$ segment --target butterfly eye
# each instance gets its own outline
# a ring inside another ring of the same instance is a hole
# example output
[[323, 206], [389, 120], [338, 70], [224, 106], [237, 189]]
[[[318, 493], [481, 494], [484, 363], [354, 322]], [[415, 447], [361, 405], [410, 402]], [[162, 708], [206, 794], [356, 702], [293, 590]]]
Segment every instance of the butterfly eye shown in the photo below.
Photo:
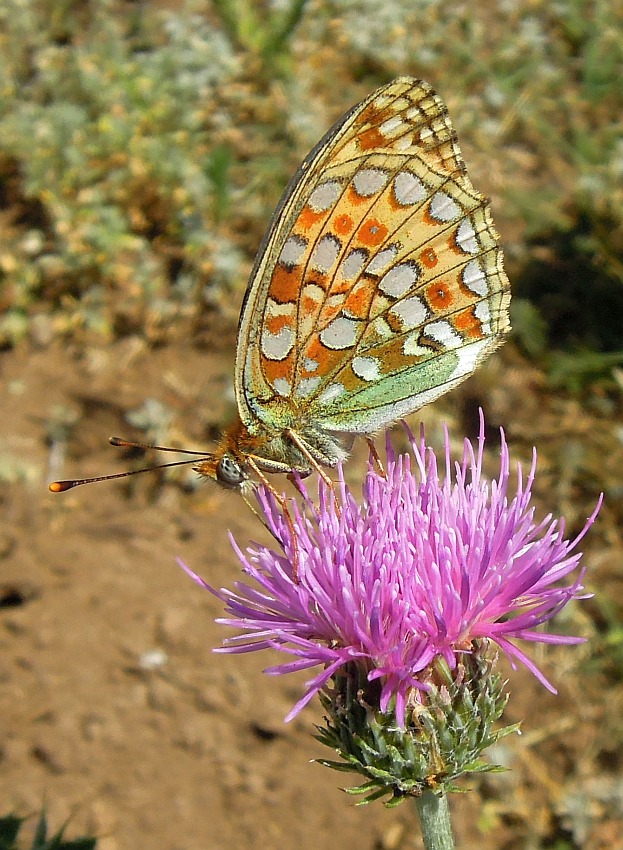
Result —
[[228, 488], [236, 488], [245, 481], [247, 477], [239, 463], [231, 455], [225, 454], [219, 461], [216, 468], [216, 477], [219, 483]]

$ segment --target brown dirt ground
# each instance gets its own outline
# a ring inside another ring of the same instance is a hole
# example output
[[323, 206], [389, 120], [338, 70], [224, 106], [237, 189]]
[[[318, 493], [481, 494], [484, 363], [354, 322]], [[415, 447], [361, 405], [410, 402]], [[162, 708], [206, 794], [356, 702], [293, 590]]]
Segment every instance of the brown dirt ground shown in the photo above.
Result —
[[[260, 536], [257, 522], [237, 497], [205, 484], [191, 491], [178, 476], [161, 480], [156, 473], [52, 496], [45, 485], [53, 478], [112, 472], [128, 467], [121, 453], [105, 444], [110, 433], [135, 436], [123, 415], [153, 397], [175, 414], [166, 436], [188, 446], [205, 445], [206, 426], [224, 420], [233, 356], [231, 348], [209, 355], [181, 342], [152, 351], [135, 339], [104, 347], [25, 347], [0, 354], [0, 453], [3, 469], [0, 491], [0, 580], [7, 604], [0, 613], [0, 812], [36, 813], [44, 801], [54, 828], [70, 817], [69, 836], [90, 829], [101, 837], [97, 850], [202, 850], [209, 848], [302, 850], [344, 846], [366, 850], [421, 846], [414, 812], [408, 803], [391, 812], [377, 804], [359, 809], [339, 790], [346, 778], [309, 761], [327, 754], [311, 735], [321, 712], [315, 704], [287, 726], [282, 719], [300, 693], [305, 676], [268, 678], [260, 671], [272, 661], [267, 655], [221, 656], [212, 653], [227, 631], [214, 623], [222, 605], [188, 579], [175, 564], [178, 555], [215, 585], [232, 585], [239, 568], [226, 536], [229, 528], [240, 542]], [[554, 698], [525, 671], [512, 672], [507, 722], [523, 721], [524, 736], [507, 739], [495, 755], [513, 770], [470, 785], [475, 791], [452, 798], [453, 818], [459, 847], [539, 847], [573, 832], [577, 846], [588, 848], [622, 847], [623, 813], [603, 790], [603, 782], [616, 783], [621, 761], [620, 687], [582, 675], [594, 651], [591, 644], [570, 650], [527, 648], [561, 689]], [[531, 442], [572, 439], [600, 457], [599, 436], [617, 427], [611, 417], [588, 420], [575, 402], [546, 402], [538, 374], [520, 364], [509, 347], [443, 409], [450, 422], [460, 429], [474, 398], [484, 399], [492, 424], [506, 424], [516, 457], [528, 458]], [[595, 499], [545, 455], [540, 504], [549, 510], [569, 509], [572, 533]], [[597, 527], [585, 549], [593, 587], [606, 580], [613, 600], [621, 600], [620, 541], [612, 525]], [[49, 439], [53, 424], [67, 415], [77, 420], [62, 460], [62, 443]], [[588, 615], [576, 612], [580, 629], [592, 634]], [[350, 466], [355, 479], [363, 470], [361, 451]], [[443, 412], [425, 411], [425, 421], [435, 426]]]

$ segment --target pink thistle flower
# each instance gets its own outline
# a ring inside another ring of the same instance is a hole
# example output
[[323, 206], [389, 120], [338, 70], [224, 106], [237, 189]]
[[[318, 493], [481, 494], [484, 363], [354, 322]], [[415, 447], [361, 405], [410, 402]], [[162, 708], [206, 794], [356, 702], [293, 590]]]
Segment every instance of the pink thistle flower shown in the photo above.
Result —
[[[231, 540], [245, 572], [255, 583], [236, 582], [233, 590], [215, 590], [182, 564], [191, 577], [225, 603], [228, 616], [217, 622], [242, 630], [243, 634], [226, 639], [219, 652], [240, 653], [272, 648], [293, 656], [293, 660], [266, 669], [273, 676], [307, 668], [321, 667], [285, 720], [291, 719], [346, 666], [354, 663], [380, 686], [379, 708], [384, 713], [391, 704], [399, 725], [404, 727], [406, 710], [429, 686], [431, 667], [442, 659], [451, 671], [482, 639], [496, 643], [515, 666], [520, 661], [553, 693], [556, 689], [514, 641], [521, 640], [573, 645], [585, 639], [535, 631], [573, 599], [584, 598], [582, 569], [566, 587], [559, 582], [577, 570], [582, 554], [574, 551], [599, 513], [602, 497], [581, 532], [571, 541], [564, 539], [565, 521], [548, 516], [537, 524], [530, 502], [536, 467], [536, 450], [526, 479], [518, 463], [518, 481], [514, 495], [509, 494], [510, 455], [501, 430], [501, 466], [497, 481], [483, 478], [484, 418], [476, 448], [466, 439], [461, 462], [452, 464], [449, 437], [445, 431], [445, 470], [440, 475], [435, 452], [425, 445], [423, 429], [418, 442], [407, 428], [413, 454], [395, 455], [388, 439], [386, 476], [369, 464], [360, 505], [346, 484], [340, 466], [335, 494], [319, 479], [319, 506], [315, 506], [301, 483], [302, 503], [292, 505], [294, 536], [271, 492], [259, 487], [257, 497], [269, 531], [281, 542], [280, 550], [256, 544], [245, 553]], [[292, 579], [295, 546], [298, 560], [298, 579]]]

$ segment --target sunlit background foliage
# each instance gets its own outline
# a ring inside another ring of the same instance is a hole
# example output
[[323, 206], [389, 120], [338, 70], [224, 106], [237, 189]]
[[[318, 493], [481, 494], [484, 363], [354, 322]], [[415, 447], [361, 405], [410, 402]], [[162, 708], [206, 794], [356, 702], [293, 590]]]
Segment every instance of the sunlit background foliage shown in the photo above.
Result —
[[117, 1], [7, 0], [0, 9], [0, 33], [3, 71], [0, 81], [0, 176], [2, 191], [0, 342], [8, 346], [25, 337], [48, 338], [97, 334], [108, 339], [139, 332], [154, 344], [200, 324], [208, 311], [221, 311], [235, 323], [230, 292], [241, 292], [262, 232], [287, 179], [308, 148], [348, 105], [401, 72], [431, 80], [449, 105], [476, 185], [486, 177], [514, 286], [513, 320], [517, 341], [527, 355], [545, 363], [553, 382], [577, 389], [588, 379], [612, 380], [612, 369], [622, 363], [623, 267], [623, 7], [604, 0], [481, 4], [476, 15], [472, 4], [403, 0], [380, 4], [374, 0], [285, 0], [259, 4], [250, 0], [149, 4]]

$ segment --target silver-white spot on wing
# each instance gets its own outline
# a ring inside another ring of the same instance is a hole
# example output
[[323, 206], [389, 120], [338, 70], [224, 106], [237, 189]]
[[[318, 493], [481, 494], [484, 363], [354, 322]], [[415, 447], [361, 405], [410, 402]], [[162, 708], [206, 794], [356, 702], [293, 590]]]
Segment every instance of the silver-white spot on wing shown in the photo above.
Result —
[[276, 392], [280, 395], [284, 397], [290, 396], [291, 390], [291, 384], [287, 379], [283, 378], [276, 378], [273, 382], [273, 386]]
[[300, 380], [296, 388], [296, 395], [299, 397], [306, 397], [315, 391], [320, 384], [322, 379], [320, 376], [313, 376]]
[[285, 242], [279, 257], [279, 262], [288, 267], [294, 267], [299, 263], [307, 247], [307, 240], [297, 235], [291, 235]]
[[344, 394], [345, 388], [341, 383], [335, 382], [326, 387], [318, 397], [318, 402], [322, 404], [327, 404]]
[[424, 335], [438, 343], [447, 349], [454, 349], [458, 348], [464, 344], [463, 337], [454, 329], [450, 323], [444, 320], [439, 320], [428, 323], [424, 330]]
[[391, 138], [397, 135], [401, 129], [407, 129], [409, 125], [405, 123], [403, 119], [400, 116], [396, 115], [383, 122], [379, 127], [379, 132], [387, 138]]
[[342, 280], [349, 281], [354, 280], [359, 276], [368, 257], [368, 252], [364, 249], [359, 248], [353, 250], [347, 255], [338, 268], [338, 275]]
[[331, 234], [327, 234], [320, 239], [313, 252], [310, 262], [311, 268], [323, 274], [327, 274], [332, 268], [338, 257], [341, 247], [341, 243], [336, 237]]
[[408, 261], [399, 264], [390, 269], [379, 281], [378, 288], [387, 295], [391, 297], [398, 298], [402, 297], [413, 287], [419, 276], [419, 267], [414, 263]]
[[486, 338], [461, 346], [461, 348], [457, 348], [456, 353], [458, 357], [458, 363], [454, 371], [450, 377], [450, 380], [455, 380], [473, 372], [480, 360], [483, 353], [489, 346], [490, 340]]
[[431, 200], [429, 207], [430, 216], [437, 221], [444, 223], [450, 222], [456, 219], [461, 214], [461, 209], [457, 203], [446, 193], [441, 191], [436, 193]]
[[482, 269], [478, 260], [472, 260], [466, 264], [462, 272], [462, 282], [471, 292], [482, 297], [486, 295], [488, 290], [486, 276], [484, 270]]
[[429, 311], [422, 299], [417, 296], [412, 296], [396, 303], [389, 311], [389, 315], [398, 318], [402, 331], [411, 330], [422, 325], [429, 316]]
[[489, 335], [493, 332], [490, 324], [491, 316], [489, 305], [486, 301], [479, 301], [474, 308], [474, 314], [481, 323], [482, 334]]
[[342, 316], [338, 316], [329, 323], [320, 333], [320, 341], [327, 347], [333, 350], [347, 349], [353, 346], [357, 340], [359, 333], [361, 322]]
[[261, 348], [262, 352], [267, 359], [274, 361], [280, 361], [285, 359], [291, 352], [295, 342], [295, 333], [290, 327], [283, 327], [276, 333], [272, 333], [266, 329], [263, 330], [261, 338]]
[[369, 356], [358, 356], [353, 358], [351, 363], [351, 367], [355, 375], [361, 379], [368, 382], [378, 380], [381, 375], [379, 362], [377, 358]]
[[473, 224], [469, 219], [464, 219], [457, 229], [455, 240], [460, 249], [469, 254], [474, 254], [480, 251]]
[[409, 206], [422, 202], [427, 196], [428, 192], [422, 181], [414, 173], [407, 171], [397, 173], [394, 182], [394, 195], [397, 203], [403, 206]]
[[393, 262], [398, 252], [398, 245], [389, 245], [374, 256], [366, 268], [366, 273], [371, 274], [380, 274], [387, 266]]
[[332, 208], [340, 196], [342, 189], [341, 185], [338, 181], [332, 180], [321, 184], [311, 193], [308, 203], [314, 212], [322, 212]]
[[363, 168], [354, 175], [352, 182], [355, 192], [361, 197], [370, 197], [381, 191], [386, 184], [389, 176], [385, 171], [374, 168]]

